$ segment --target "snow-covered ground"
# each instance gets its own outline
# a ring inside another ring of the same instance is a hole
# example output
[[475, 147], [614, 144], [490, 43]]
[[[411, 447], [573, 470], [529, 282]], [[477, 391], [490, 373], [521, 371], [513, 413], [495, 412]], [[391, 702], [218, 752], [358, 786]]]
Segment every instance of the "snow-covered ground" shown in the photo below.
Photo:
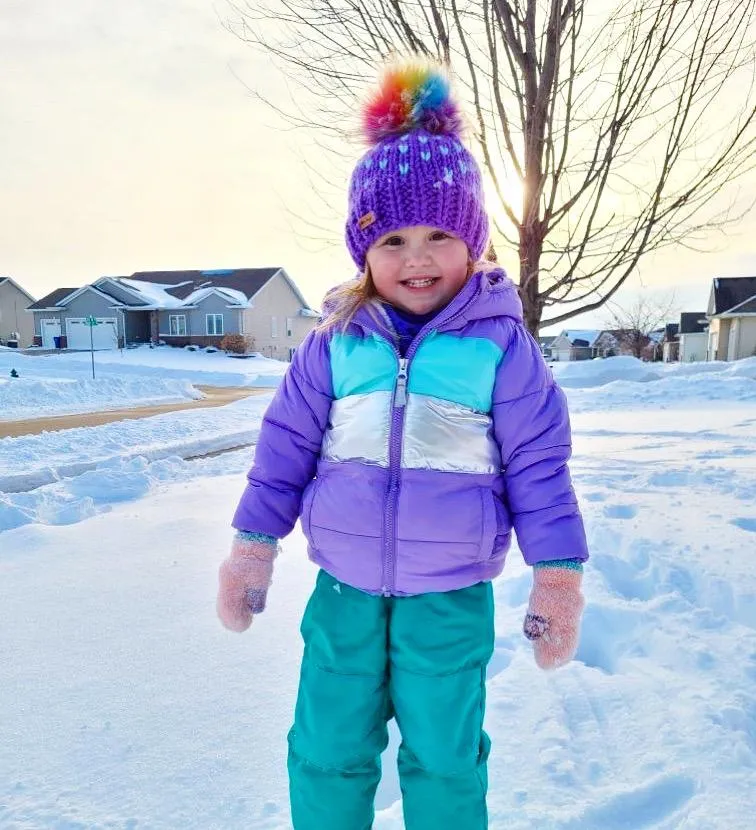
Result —
[[[228, 549], [231, 520], [252, 448], [186, 462], [187, 447], [235, 446], [234, 427], [253, 442], [268, 395], [216, 409], [172, 414], [121, 424], [0, 441], [0, 468], [7, 486], [46, 467], [61, 479], [30, 491], [0, 494], [0, 679], [0, 828], [72, 830], [115, 828], [281, 830], [288, 827], [285, 754], [301, 652], [298, 623], [315, 575], [298, 528], [284, 543], [267, 609], [244, 636], [226, 633], [214, 617], [215, 570]], [[626, 359], [554, 367], [570, 398], [575, 441], [572, 470], [586, 520], [592, 557], [585, 574], [587, 604], [578, 660], [552, 675], [538, 671], [519, 630], [532, 577], [515, 549], [495, 586], [498, 637], [489, 675], [487, 726], [493, 741], [489, 798], [493, 830], [745, 830], [753, 826], [756, 763], [756, 362], [651, 368]], [[393, 730], [378, 801], [377, 830], [402, 828]]]
[[[262, 357], [233, 358], [220, 351], [190, 350], [165, 346], [154, 348], [146, 346], [132, 349], [95, 352], [95, 379], [92, 378], [91, 357], [89, 352], [65, 352], [49, 354], [27, 355], [12, 349], [0, 348], [0, 421], [159, 404], [203, 397], [193, 384], [220, 386], [276, 386], [287, 367], [286, 363]], [[10, 377], [14, 369], [19, 377]]]

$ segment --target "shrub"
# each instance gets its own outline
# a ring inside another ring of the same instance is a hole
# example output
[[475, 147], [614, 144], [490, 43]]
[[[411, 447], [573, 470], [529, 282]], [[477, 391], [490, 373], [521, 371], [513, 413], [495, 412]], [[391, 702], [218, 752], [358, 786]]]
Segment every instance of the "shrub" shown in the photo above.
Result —
[[254, 338], [239, 334], [227, 334], [222, 339], [219, 345], [222, 350], [236, 354], [245, 354], [254, 347]]

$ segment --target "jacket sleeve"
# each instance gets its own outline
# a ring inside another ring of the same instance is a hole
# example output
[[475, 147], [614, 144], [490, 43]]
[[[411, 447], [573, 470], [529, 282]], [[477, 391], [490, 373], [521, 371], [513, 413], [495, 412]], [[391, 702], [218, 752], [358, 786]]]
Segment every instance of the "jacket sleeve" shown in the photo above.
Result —
[[312, 331], [294, 354], [292, 361], [263, 418], [252, 467], [247, 476], [248, 482], [232, 521], [234, 529], [282, 538], [290, 533], [299, 515], [303, 490], [314, 476], [333, 397], [327, 332]]
[[505, 482], [505, 492], [519, 546], [527, 564], [566, 559], [587, 560], [588, 552], [584, 528], [567, 464], [571, 454], [571, 432], [566, 398], [555, 382], [536, 342], [522, 324], [516, 324], [497, 373], [493, 401], [493, 418], [495, 435], [501, 451]]

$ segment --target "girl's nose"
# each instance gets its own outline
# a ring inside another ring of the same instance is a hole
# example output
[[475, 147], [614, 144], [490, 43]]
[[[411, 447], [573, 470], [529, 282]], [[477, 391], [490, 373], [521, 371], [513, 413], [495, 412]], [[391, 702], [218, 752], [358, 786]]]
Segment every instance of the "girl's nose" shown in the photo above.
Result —
[[430, 254], [428, 246], [423, 242], [416, 242], [408, 245], [405, 250], [405, 260], [406, 264], [418, 264], [416, 265], [426, 264], [430, 258]]

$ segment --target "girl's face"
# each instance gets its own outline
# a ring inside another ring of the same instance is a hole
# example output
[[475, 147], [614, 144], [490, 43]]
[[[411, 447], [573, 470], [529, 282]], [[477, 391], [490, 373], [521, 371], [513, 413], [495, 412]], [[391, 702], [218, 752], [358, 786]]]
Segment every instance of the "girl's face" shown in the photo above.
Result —
[[466, 243], [452, 234], [429, 226], [410, 226], [384, 235], [371, 246], [367, 253], [367, 262], [377, 294], [396, 307], [414, 314], [425, 314], [446, 306], [467, 281], [469, 256]]

